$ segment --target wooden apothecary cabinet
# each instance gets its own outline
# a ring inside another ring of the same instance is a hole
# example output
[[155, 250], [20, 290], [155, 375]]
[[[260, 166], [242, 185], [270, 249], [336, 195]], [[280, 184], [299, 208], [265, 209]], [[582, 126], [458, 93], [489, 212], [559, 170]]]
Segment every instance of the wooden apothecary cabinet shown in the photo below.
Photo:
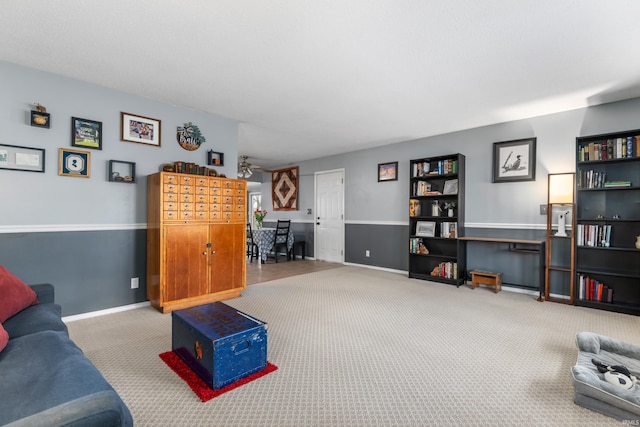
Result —
[[238, 297], [246, 287], [245, 243], [246, 239], [246, 182], [241, 180], [167, 172], [161, 172], [147, 176], [147, 296], [153, 306], [163, 313], [216, 301]]

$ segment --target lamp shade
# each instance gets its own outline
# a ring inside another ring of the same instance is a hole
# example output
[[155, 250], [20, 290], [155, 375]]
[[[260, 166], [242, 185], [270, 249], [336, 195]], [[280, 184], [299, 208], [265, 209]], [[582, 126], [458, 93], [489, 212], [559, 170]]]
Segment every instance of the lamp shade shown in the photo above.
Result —
[[558, 174], [548, 174], [548, 203], [550, 204], [554, 203], [559, 204], [564, 204], [562, 203], [570, 204], [574, 202], [574, 173], [562, 173]]

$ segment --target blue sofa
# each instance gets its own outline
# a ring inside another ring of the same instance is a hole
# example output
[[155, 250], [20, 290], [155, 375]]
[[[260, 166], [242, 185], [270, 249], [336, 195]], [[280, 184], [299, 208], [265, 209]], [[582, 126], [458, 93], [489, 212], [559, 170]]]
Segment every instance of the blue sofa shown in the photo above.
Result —
[[66, 325], [61, 321], [61, 307], [54, 303], [54, 288], [51, 284], [31, 285], [38, 297], [38, 304], [27, 307], [2, 323], [9, 336], [8, 344], [0, 353], [0, 425], [19, 426], [133, 426], [133, 421], [130, 411], [112, 387], [69, 337]]

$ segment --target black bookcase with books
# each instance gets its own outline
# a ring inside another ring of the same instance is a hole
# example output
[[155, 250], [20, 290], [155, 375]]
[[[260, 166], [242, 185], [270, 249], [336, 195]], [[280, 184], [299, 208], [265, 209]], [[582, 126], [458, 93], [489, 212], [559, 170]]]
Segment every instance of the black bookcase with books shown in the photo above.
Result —
[[637, 247], [640, 233], [640, 130], [581, 137], [577, 137], [577, 162], [576, 171], [577, 211], [575, 242], [576, 246], [576, 257], [575, 304], [583, 306], [636, 315], [640, 315], [640, 251]]
[[442, 282], [459, 286], [464, 283], [465, 273], [465, 245], [457, 238], [464, 236], [465, 164], [465, 156], [461, 154], [450, 155], [410, 160], [409, 239], [409, 277]]

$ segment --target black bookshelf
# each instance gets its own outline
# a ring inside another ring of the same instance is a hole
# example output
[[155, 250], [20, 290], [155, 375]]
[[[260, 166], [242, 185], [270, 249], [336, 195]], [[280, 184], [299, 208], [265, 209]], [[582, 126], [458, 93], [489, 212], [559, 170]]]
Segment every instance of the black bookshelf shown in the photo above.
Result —
[[464, 236], [465, 164], [465, 156], [461, 154], [448, 155], [410, 160], [409, 241], [409, 277], [452, 284], [459, 286], [464, 283], [466, 267], [465, 245], [457, 238]]
[[576, 166], [577, 217], [576, 222], [576, 256], [575, 305], [636, 315], [640, 315], [640, 249], [635, 248], [636, 238], [640, 231], [640, 139], [640, 130], [613, 133], [576, 138], [577, 159]]

